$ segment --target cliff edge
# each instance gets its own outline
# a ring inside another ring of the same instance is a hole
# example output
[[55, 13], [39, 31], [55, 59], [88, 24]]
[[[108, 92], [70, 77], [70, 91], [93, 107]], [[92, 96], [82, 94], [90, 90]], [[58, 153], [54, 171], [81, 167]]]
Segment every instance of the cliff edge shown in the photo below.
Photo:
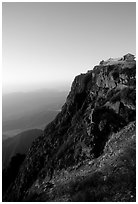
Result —
[[114, 60], [103, 61], [85, 74], [77, 75], [72, 84], [71, 90], [61, 111], [56, 117], [45, 129], [43, 134], [34, 141], [20, 169], [17, 177], [3, 197], [3, 201], [86, 201], [97, 202], [101, 201], [106, 202], [121, 201], [135, 201], [135, 159], [136, 155], [135, 140], [136, 100], [136, 60], [129, 54], [122, 58]]

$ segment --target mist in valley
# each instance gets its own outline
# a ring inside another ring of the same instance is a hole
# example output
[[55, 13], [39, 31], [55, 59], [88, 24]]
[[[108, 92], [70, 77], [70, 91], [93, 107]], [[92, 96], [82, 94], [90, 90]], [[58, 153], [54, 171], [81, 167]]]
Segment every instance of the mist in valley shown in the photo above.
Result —
[[53, 120], [60, 110], [66, 99], [66, 97], [68, 93], [68, 91], [62, 90], [64, 91], [60, 91], [55, 89], [43, 89], [39, 90], [30, 92], [18, 92], [6, 94], [3, 94], [2, 101], [2, 128], [3, 138], [14, 136], [15, 134], [19, 133], [28, 129], [36, 128], [40, 128], [43, 129], [49, 122]]

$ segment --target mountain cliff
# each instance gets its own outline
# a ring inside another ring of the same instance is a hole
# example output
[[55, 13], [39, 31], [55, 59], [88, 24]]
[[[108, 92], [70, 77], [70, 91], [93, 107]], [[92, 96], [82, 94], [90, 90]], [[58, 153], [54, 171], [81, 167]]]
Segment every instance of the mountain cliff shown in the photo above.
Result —
[[71, 90], [61, 111], [51, 123], [47, 125], [42, 135], [34, 141], [21, 167], [15, 180], [3, 197], [3, 201], [135, 201], [135, 130], [136, 108], [136, 61], [132, 58], [121, 58], [118, 60], [110, 60], [105, 63], [101, 63], [85, 74], [81, 74], [76, 76], [72, 84]]

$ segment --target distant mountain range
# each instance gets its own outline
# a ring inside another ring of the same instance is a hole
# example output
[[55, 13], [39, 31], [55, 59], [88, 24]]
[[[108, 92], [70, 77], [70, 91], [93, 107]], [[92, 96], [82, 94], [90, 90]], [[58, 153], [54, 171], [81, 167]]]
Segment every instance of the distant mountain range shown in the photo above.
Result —
[[61, 92], [54, 90], [40, 90], [40, 91], [24, 93], [15, 93], [3, 95], [2, 102], [2, 111], [3, 115], [2, 120], [2, 125], [3, 139], [9, 137], [13, 136], [24, 131], [28, 129], [32, 129], [37, 128], [44, 129], [47, 124], [52, 121], [57, 114], [60, 110], [66, 98], [67, 93], [66, 91], [62, 92]]
[[2, 144], [2, 167], [5, 168], [9, 163], [11, 158], [14, 156], [18, 153], [22, 154], [26, 154], [34, 139], [43, 134], [43, 131], [39, 129], [32, 129], [34, 130], [29, 130], [21, 133], [15, 136], [4, 140]]
[[3, 122], [2, 126], [4, 134], [3, 135], [3, 140], [6, 136], [9, 137], [14, 136], [14, 135], [19, 133], [28, 129], [39, 128], [44, 129], [46, 125], [47, 124], [53, 120], [56, 115], [57, 115], [59, 111], [54, 110], [48, 111], [43, 110], [45, 111], [39, 112], [40, 111], [31, 114], [27, 114], [24, 116], [18, 119], [8, 120]]

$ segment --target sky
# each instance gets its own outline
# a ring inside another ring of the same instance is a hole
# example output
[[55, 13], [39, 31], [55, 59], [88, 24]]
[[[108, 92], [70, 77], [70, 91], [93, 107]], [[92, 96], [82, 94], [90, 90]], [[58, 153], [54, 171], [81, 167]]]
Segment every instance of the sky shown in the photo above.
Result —
[[92, 2], [86, 3], [83, 2], [79, 3], [66, 3], [57, 2], [30, 3], [4, 2], [2, 5], [2, 77], [2, 91], [5, 93], [20, 91], [27, 91], [45, 88], [56, 88], [62, 90], [70, 87], [75, 76], [81, 73], [85, 73], [90, 70], [102, 60], [105, 60], [111, 57], [121, 57], [128, 53], [136, 54], [136, 3], [130, 2], [120, 2], [96, 3]]

